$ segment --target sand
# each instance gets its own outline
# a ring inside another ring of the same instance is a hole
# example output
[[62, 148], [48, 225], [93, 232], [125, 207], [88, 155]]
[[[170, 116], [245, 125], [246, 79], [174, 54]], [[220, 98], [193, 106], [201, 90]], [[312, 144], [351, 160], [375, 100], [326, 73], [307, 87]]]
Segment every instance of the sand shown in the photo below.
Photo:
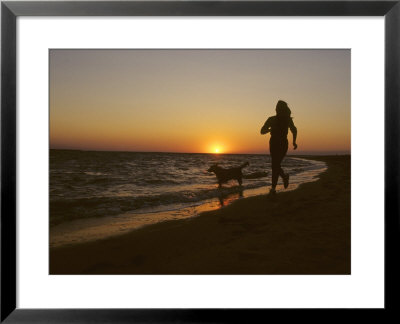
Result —
[[273, 195], [263, 195], [239, 200], [219, 210], [204, 213], [191, 219], [165, 222], [145, 227], [120, 236], [92, 242], [50, 249], [50, 274], [350, 274], [351, 269], [350, 260], [350, 156], [316, 156], [308, 158], [325, 161], [328, 167], [318, 181], [304, 184], [294, 191], [284, 192]]

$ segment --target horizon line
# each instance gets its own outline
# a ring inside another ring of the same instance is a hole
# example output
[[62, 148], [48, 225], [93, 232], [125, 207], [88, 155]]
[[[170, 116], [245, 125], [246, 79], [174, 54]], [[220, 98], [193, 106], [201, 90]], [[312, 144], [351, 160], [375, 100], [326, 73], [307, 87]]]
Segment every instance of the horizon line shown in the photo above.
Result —
[[[49, 150], [60, 150], [71, 151], [94, 152], [108, 152], [131, 153], [156, 153], [179, 154], [199, 154], [222, 155], [269, 155], [269, 150], [265, 152], [241, 153], [225, 153], [203, 152], [183, 152], [161, 151], [140, 151], [118, 150], [110, 150], [88, 149], [62, 148], [49, 148]], [[351, 151], [344, 150], [342, 151], [305, 151], [291, 152], [286, 155], [292, 155], [351, 155]]]

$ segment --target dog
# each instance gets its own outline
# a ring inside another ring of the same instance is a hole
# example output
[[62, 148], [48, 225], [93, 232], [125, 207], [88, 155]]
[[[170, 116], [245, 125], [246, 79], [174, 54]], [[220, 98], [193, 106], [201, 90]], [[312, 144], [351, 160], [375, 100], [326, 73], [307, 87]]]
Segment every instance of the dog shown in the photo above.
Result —
[[225, 183], [230, 180], [232, 179], [237, 180], [240, 186], [242, 185], [242, 180], [243, 176], [242, 171], [243, 168], [249, 165], [249, 162], [247, 162], [238, 167], [226, 169], [219, 166], [218, 165], [217, 163], [211, 166], [211, 167], [206, 171], [215, 173], [216, 176], [218, 181], [219, 187], [221, 187], [223, 183]]

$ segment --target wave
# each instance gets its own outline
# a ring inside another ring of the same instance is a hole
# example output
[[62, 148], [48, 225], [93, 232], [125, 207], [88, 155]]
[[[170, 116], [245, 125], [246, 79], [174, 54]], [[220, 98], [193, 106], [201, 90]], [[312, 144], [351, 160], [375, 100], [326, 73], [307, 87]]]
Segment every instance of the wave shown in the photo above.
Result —
[[181, 184], [182, 182], [177, 181], [169, 179], [145, 179], [141, 181], [147, 184], [156, 185], [170, 185]]
[[84, 174], [92, 176], [108, 176], [109, 174], [101, 172], [96, 172], [87, 171], [83, 172]]
[[72, 219], [93, 217], [110, 216], [128, 212], [136, 211], [144, 208], [164, 206], [167, 208], [172, 205], [183, 204], [188, 204], [199, 203], [208, 199], [217, 198], [242, 191], [246, 189], [251, 189], [260, 187], [268, 183], [261, 182], [259, 183], [251, 183], [245, 186], [235, 186], [219, 188], [215, 187], [190, 191], [186, 190], [175, 192], [168, 192], [160, 194], [150, 195], [137, 195], [118, 197], [96, 197], [72, 199], [60, 198], [51, 199], [50, 204], [51, 226], [63, 221]]
[[248, 174], [244, 174], [243, 177], [245, 179], [257, 179], [267, 177], [269, 173], [268, 172], [264, 172], [260, 171], [262, 172], [255, 172]]

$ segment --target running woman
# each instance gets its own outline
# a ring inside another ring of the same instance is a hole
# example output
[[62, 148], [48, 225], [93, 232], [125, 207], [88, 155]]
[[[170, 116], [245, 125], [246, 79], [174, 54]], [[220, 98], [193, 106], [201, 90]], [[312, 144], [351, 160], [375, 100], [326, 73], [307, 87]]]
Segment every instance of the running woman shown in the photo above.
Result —
[[288, 141], [287, 137], [289, 128], [291, 130], [293, 137], [293, 147], [295, 151], [297, 148], [296, 140], [297, 136], [297, 129], [294, 124], [291, 115], [291, 111], [286, 102], [279, 100], [276, 106], [276, 115], [269, 117], [261, 129], [261, 135], [271, 133], [270, 142], [270, 152], [272, 168], [272, 186], [270, 192], [272, 194], [276, 193], [276, 186], [280, 175], [282, 177], [285, 190], [289, 184], [289, 174], [285, 173], [281, 167], [281, 163], [287, 152], [288, 148]]

